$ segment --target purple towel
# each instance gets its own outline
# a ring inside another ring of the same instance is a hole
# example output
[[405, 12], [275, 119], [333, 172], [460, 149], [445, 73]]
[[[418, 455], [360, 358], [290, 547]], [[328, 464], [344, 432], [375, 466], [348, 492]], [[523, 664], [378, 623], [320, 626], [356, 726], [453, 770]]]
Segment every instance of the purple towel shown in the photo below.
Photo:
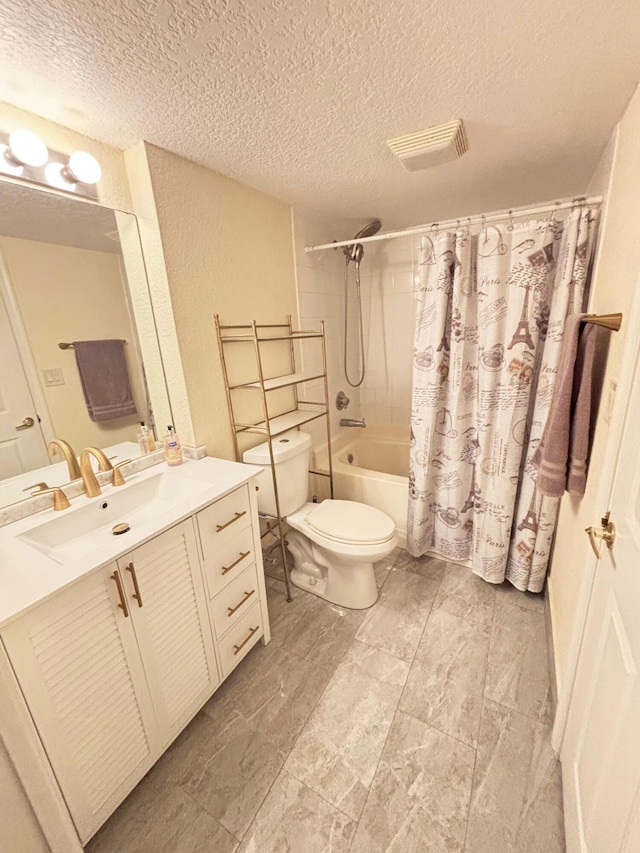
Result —
[[596, 335], [597, 329], [588, 323], [581, 329], [581, 321], [587, 315], [577, 314], [567, 318], [564, 333], [556, 386], [540, 444], [532, 460], [538, 472], [536, 483], [541, 494], [559, 498], [567, 488], [572, 494], [583, 495], [585, 491], [590, 434], [592, 387]]
[[573, 415], [571, 423], [570, 450], [567, 481], [567, 490], [572, 494], [581, 496], [585, 493], [588, 457], [590, 446], [593, 375], [598, 328], [591, 324], [585, 324], [579, 336], [578, 349], [574, 374], [573, 399]]
[[127, 366], [123, 340], [73, 341], [74, 349], [85, 401], [90, 418], [95, 422], [106, 422], [138, 414], [133, 398]]

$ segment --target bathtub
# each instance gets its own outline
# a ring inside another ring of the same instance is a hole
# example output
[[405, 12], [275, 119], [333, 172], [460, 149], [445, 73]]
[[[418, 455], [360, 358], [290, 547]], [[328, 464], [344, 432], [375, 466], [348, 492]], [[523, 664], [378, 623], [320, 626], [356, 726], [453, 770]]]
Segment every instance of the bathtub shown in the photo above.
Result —
[[[409, 458], [409, 436], [407, 428], [389, 426], [369, 427], [362, 429], [354, 429], [343, 435], [334, 443], [333, 452], [334, 498], [358, 501], [382, 510], [393, 519], [398, 533], [400, 547], [406, 548]], [[321, 451], [318, 461], [321, 466], [323, 461]]]

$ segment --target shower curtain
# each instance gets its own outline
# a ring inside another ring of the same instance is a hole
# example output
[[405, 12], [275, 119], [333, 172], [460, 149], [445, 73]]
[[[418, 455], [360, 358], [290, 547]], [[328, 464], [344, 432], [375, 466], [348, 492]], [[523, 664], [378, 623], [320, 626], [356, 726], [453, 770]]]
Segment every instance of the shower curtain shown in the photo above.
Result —
[[407, 547], [414, 556], [431, 553], [466, 565], [476, 574], [495, 584], [507, 579], [519, 589], [537, 592], [543, 589], [559, 501], [538, 493], [531, 460], [539, 443], [554, 389], [565, 318], [582, 310], [594, 225], [588, 208], [574, 208], [564, 222], [552, 218], [519, 224], [488, 224], [475, 236], [464, 230], [430, 235], [422, 239], [413, 367], [413, 395]]

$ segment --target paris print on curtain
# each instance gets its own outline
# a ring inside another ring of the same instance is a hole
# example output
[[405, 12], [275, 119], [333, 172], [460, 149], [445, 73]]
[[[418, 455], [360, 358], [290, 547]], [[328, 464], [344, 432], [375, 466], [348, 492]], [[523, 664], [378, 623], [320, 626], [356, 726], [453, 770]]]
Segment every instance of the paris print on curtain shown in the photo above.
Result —
[[531, 459], [539, 443], [554, 389], [565, 318], [582, 310], [594, 226], [588, 208], [573, 209], [564, 222], [553, 219], [506, 225], [487, 224], [476, 236], [464, 231], [427, 236], [422, 241], [416, 312], [408, 526], [408, 549], [415, 557], [429, 552], [466, 565], [488, 582], [501, 583], [506, 577], [517, 589], [538, 592], [543, 588], [559, 500], [538, 493]]

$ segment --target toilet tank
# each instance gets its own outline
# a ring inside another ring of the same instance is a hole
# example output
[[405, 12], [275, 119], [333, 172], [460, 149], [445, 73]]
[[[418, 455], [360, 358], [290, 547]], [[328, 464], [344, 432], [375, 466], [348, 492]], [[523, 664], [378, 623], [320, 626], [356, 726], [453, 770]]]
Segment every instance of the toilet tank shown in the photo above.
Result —
[[[281, 516], [285, 517], [295, 511], [308, 500], [308, 475], [311, 440], [307, 432], [291, 431], [278, 436], [272, 440]], [[272, 515], [277, 515], [275, 497], [268, 441], [243, 452], [243, 462], [263, 469], [256, 482], [259, 487], [257, 498], [259, 511]]]

